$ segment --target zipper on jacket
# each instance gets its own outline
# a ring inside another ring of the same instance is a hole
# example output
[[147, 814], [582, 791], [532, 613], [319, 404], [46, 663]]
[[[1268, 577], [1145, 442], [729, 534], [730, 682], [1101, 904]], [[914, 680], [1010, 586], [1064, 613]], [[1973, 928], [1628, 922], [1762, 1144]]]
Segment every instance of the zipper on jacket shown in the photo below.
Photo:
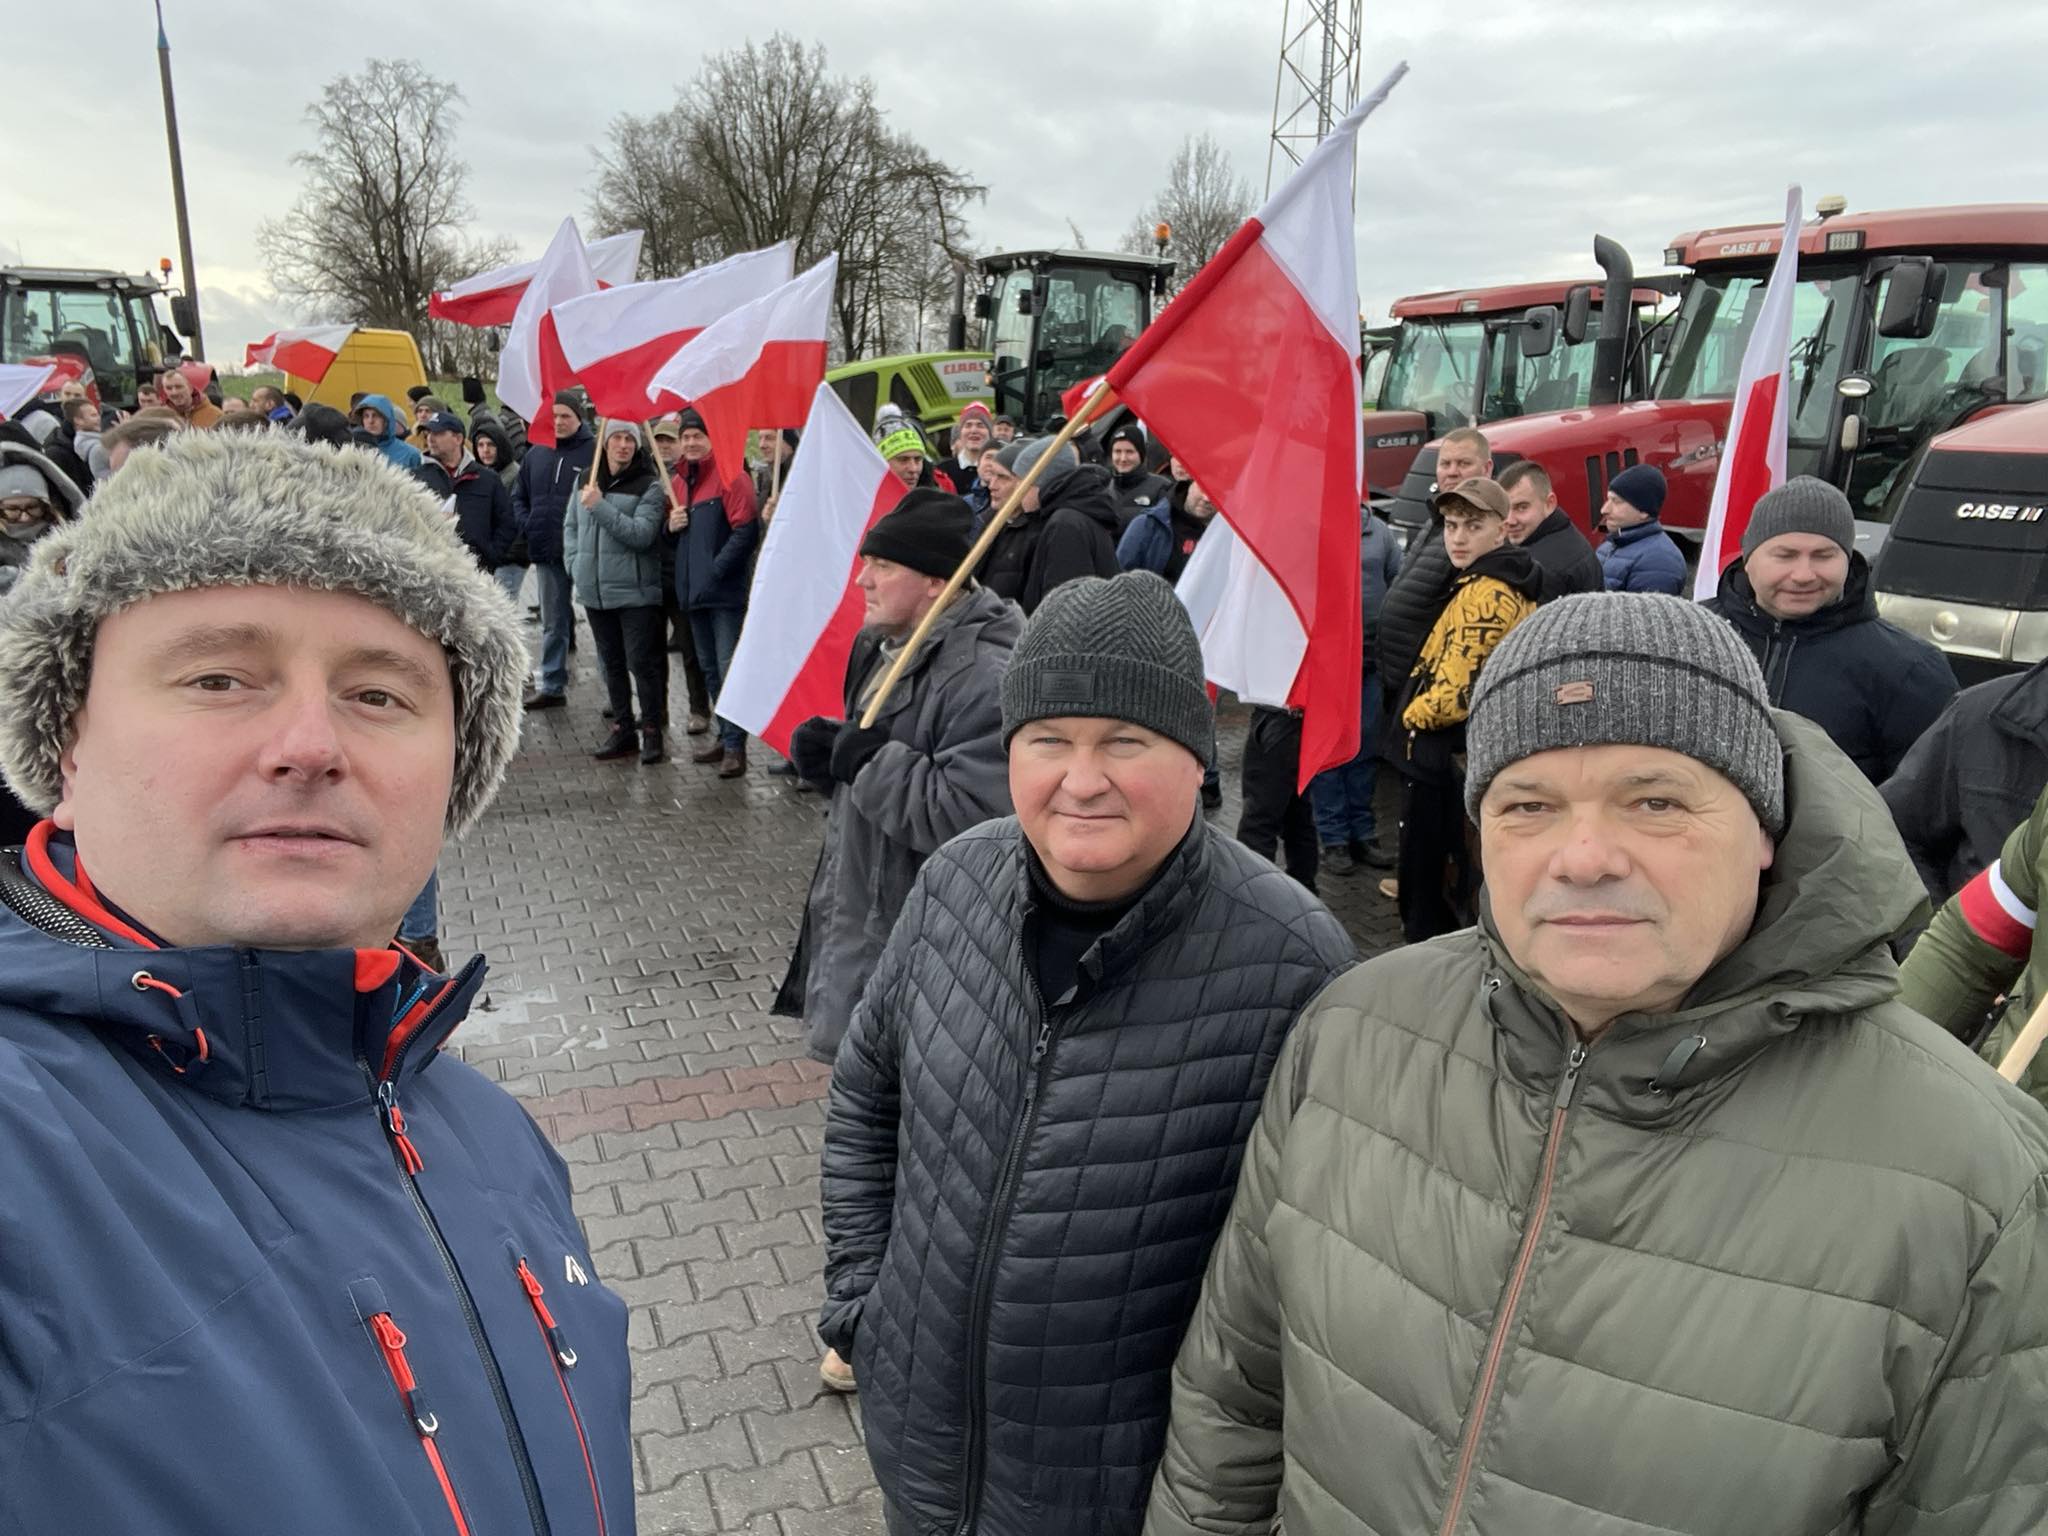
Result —
[[551, 1359], [581, 1450], [588, 1477], [596, 1515], [598, 1536], [605, 1536], [606, 1524], [599, 1485], [583, 1425], [569, 1383], [567, 1372], [576, 1366], [578, 1358], [544, 1301], [544, 1288], [522, 1255], [516, 1265], [517, 1276], [528, 1298]]
[[387, 1369], [405, 1407], [428, 1462], [441, 1490], [459, 1536], [470, 1536], [470, 1527], [435, 1439], [440, 1427], [438, 1418], [425, 1402], [405, 1353], [406, 1335], [398, 1328], [389, 1312], [378, 1312], [368, 1320]]
[[1023, 1150], [1035, 1126], [1039, 1098], [1055, 1036], [1054, 1021], [1024, 954], [1021, 924], [1016, 945], [1016, 958], [1028, 984], [1040, 1027], [1026, 1071], [1024, 1101], [1006, 1151], [977, 1256], [966, 1346], [968, 1368], [965, 1471], [957, 1536], [971, 1536], [976, 1522], [986, 1450], [985, 1399], [986, 1334], [994, 1284], [995, 1255], [1007, 1226], [1010, 1206], [1021, 1171]]
[[1549, 1213], [1555, 1175], [1567, 1119], [1588, 1047], [1583, 1042], [1575, 1042], [1566, 1060], [1553, 1105], [1542, 1164], [1513, 1269], [1503, 1295], [1486, 1353], [1438, 1536], [1452, 1536], [1461, 1515], [1507, 1343], [1513, 1328], [1523, 1288]]
[[550, 1531], [536, 1478], [501, 1372], [492, 1353], [473, 1299], [452, 1253], [417, 1186], [416, 1175], [423, 1163], [403, 1129], [403, 1118], [397, 1102], [397, 1083], [407, 1054], [435, 1016], [460, 989], [450, 983], [400, 1049], [386, 1077], [380, 1080], [365, 1058], [358, 1056], [358, 1064], [372, 1088], [404, 1186], [428, 1235], [459, 1306], [497, 1406], [527, 1506], [531, 1527], [536, 1536], [549, 1536]]

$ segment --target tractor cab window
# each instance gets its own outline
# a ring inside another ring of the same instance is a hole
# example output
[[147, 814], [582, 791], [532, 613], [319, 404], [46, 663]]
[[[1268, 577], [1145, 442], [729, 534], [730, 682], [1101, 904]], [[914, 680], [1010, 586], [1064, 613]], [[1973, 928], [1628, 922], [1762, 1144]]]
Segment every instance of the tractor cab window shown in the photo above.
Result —
[[[1867, 370], [1874, 386], [1862, 406], [1862, 443], [1851, 469], [1847, 491], [1860, 518], [1878, 519], [1902, 470], [1927, 438], [1956, 424], [2001, 392], [2001, 308], [1997, 287], [1985, 282], [1991, 263], [1950, 260], [1932, 334], [1924, 338], [1886, 337], [1873, 333]], [[1887, 272], [1876, 287], [1873, 315], [1881, 314], [1892, 278]]]
[[990, 329], [991, 374], [996, 414], [1010, 414], [1022, 420], [1029, 419], [1027, 394], [1034, 316], [1029, 311], [1032, 306], [1032, 273], [1019, 267], [1001, 275], [993, 290]]
[[2008, 269], [2005, 293], [2005, 330], [2006, 352], [2004, 363], [2005, 398], [2012, 402], [2033, 401], [2048, 397], [2048, 265], [2037, 263], [2013, 263]]
[[1548, 355], [1532, 358], [1522, 356], [1513, 324], [1496, 332], [1487, 356], [1487, 375], [1482, 401], [1483, 420], [1490, 421], [1581, 407], [1589, 404], [1596, 342], [1592, 331], [1577, 345], [1568, 344], [1560, 334]]
[[[1826, 448], [1837, 397], [1835, 386], [1844, 368], [1844, 342], [1860, 290], [1860, 275], [1852, 268], [1803, 271], [1792, 296], [1788, 474], [1816, 473]], [[1703, 272], [1686, 285], [1654, 394], [1659, 400], [1733, 396], [1737, 389], [1743, 356], [1764, 304], [1768, 273], [1761, 270], [1749, 273]]]
[[1419, 317], [1402, 323], [1386, 371], [1380, 402], [1380, 409], [1418, 411], [1425, 415], [1432, 435], [1471, 424], [1485, 339], [1483, 319], [1475, 316], [1449, 319]]
[[9, 286], [0, 302], [0, 360], [17, 361], [27, 357], [65, 352], [86, 358], [103, 393], [109, 398], [132, 399], [135, 382], [136, 358], [124, 295], [110, 288], [63, 289]]
[[1036, 421], [1060, 413], [1059, 397], [1081, 381], [1105, 372], [1143, 328], [1143, 291], [1136, 279], [1101, 270], [1053, 267], [1046, 275], [1044, 311], [1039, 339]]

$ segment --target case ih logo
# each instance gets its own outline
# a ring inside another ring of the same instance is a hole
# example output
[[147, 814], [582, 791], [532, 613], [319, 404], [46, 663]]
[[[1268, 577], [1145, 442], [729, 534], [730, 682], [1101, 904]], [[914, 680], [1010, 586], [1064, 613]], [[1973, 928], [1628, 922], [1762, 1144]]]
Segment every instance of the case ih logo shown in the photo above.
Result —
[[1980, 520], [2031, 523], [2040, 521], [2048, 510], [2048, 504], [2006, 504], [1965, 501], [1958, 504], [1953, 515], [1960, 520]]
[[1425, 439], [1420, 431], [1403, 431], [1377, 435], [1369, 438], [1367, 447], [1374, 448], [1420, 447]]

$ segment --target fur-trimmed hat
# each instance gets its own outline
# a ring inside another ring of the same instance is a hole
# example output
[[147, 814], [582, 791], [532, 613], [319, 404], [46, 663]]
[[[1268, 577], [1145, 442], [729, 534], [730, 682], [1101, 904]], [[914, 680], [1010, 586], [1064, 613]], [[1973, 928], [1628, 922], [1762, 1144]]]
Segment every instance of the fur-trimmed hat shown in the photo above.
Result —
[[455, 705], [455, 761], [446, 825], [453, 835], [467, 830], [489, 804], [516, 749], [528, 655], [518, 617], [499, 585], [480, 569], [432, 494], [377, 453], [305, 443], [285, 433], [180, 432], [151, 452], [135, 454], [93, 500], [91, 515], [46, 535], [0, 613], [0, 773], [29, 808], [46, 815], [62, 796], [60, 756], [88, 689], [97, 629], [105, 618], [153, 595], [214, 587], [272, 585], [361, 595], [445, 647]]

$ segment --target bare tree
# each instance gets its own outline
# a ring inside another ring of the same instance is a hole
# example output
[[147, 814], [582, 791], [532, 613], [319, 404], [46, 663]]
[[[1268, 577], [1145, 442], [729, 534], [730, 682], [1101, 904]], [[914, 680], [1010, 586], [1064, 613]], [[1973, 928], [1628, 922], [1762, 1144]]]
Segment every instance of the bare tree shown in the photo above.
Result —
[[794, 243], [800, 267], [836, 250], [841, 260], [834, 316], [840, 355], [854, 356], [914, 337], [919, 324], [916, 296], [927, 283], [934, 248], [955, 256], [964, 233], [961, 209], [985, 189], [886, 124], [870, 81], [832, 76], [823, 50], [778, 33], [767, 42], [712, 56], [666, 112], [614, 119], [595, 155], [598, 175], [590, 206], [590, 224], [597, 234], [644, 228], [643, 267], [654, 275], [673, 275], [698, 264], [786, 239]]
[[284, 218], [263, 223], [257, 235], [274, 285], [286, 300], [323, 318], [412, 331], [432, 343], [435, 335], [425, 329], [427, 296], [471, 272], [511, 259], [507, 241], [467, 242], [461, 232], [474, 213], [462, 190], [468, 169], [454, 148], [462, 93], [407, 60], [372, 60], [361, 74], [337, 76], [306, 110], [316, 146], [291, 157], [307, 177], [299, 200]]
[[1124, 251], [1149, 254], [1156, 250], [1154, 226], [1162, 222], [1172, 226], [1166, 253], [1176, 261], [1175, 286], [1186, 283], [1221, 247], [1255, 210], [1251, 184], [1236, 175], [1229, 155], [1206, 133], [1184, 138], [1169, 167], [1167, 179], [1149, 209], [1136, 218], [1120, 244]]

